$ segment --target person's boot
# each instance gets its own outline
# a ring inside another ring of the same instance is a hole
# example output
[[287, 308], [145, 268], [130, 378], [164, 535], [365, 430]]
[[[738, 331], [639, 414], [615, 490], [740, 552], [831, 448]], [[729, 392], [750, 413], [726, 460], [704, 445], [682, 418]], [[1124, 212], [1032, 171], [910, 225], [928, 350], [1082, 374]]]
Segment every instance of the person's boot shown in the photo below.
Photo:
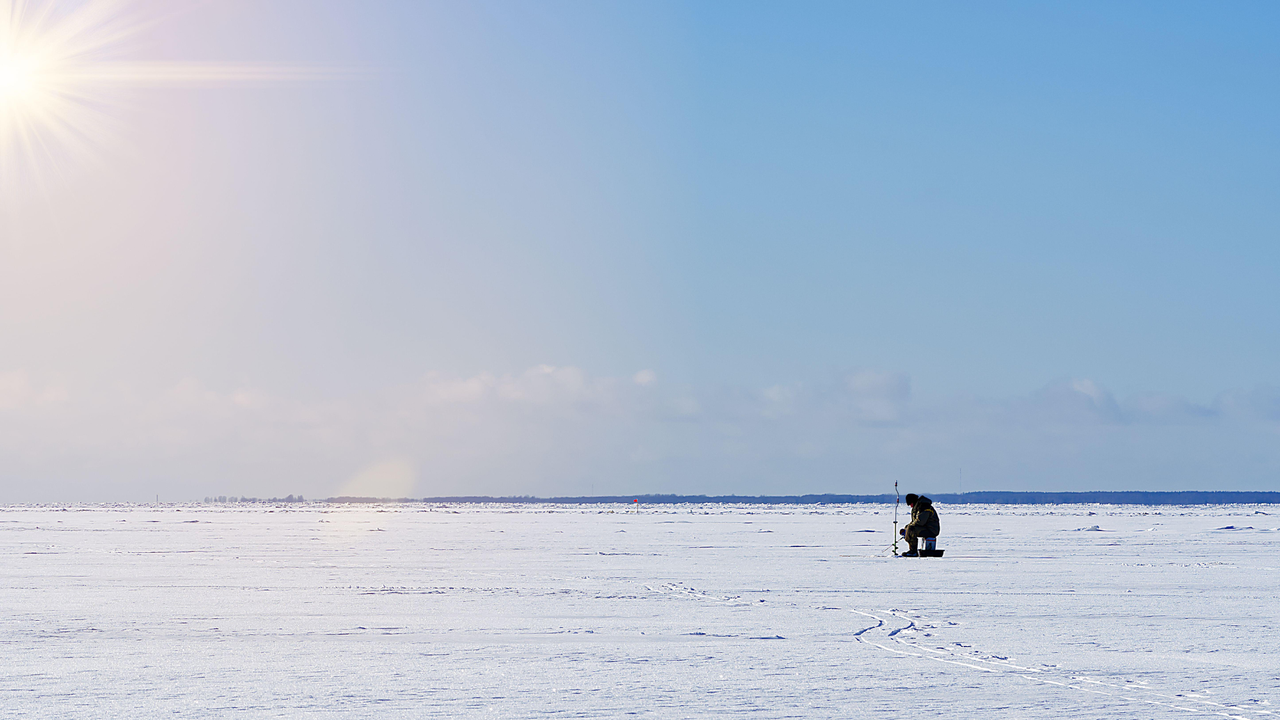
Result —
[[919, 557], [918, 551], [914, 550], [909, 550], [903, 553], [900, 557]]

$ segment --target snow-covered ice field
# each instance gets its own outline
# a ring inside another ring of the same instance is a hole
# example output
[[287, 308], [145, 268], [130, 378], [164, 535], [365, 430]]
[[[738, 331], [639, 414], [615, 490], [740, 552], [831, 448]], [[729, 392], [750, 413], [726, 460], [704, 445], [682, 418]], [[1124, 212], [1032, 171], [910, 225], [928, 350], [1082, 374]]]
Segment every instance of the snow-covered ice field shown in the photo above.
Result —
[[1280, 718], [1280, 510], [1270, 506], [1177, 507], [1059, 506], [941, 506], [943, 559], [890, 558], [892, 506], [396, 506], [282, 505], [0, 507], [0, 715], [28, 718], [378, 717], [639, 717]]

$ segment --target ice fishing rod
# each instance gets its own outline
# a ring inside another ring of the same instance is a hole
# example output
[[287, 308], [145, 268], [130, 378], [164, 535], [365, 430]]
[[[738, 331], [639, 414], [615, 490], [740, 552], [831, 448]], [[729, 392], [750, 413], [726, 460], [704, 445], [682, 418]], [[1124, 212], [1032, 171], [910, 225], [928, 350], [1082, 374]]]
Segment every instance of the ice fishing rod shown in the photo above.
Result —
[[895, 481], [895, 505], [894, 520], [893, 541], [893, 545], [892, 549], [895, 556], [898, 556], [898, 513], [900, 498], [898, 486], [898, 481]]

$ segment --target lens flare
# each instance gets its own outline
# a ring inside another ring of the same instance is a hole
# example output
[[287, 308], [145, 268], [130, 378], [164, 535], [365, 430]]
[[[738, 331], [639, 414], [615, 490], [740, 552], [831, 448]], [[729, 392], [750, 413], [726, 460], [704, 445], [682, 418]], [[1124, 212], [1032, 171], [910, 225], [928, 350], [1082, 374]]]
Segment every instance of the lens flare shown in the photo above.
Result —
[[331, 76], [335, 71], [306, 66], [238, 63], [148, 62], [129, 58], [135, 38], [156, 22], [123, 0], [85, 0], [65, 5], [49, 0], [0, 0], [0, 191], [12, 188], [14, 184], [38, 183], [49, 173], [60, 174], [68, 159], [82, 152], [103, 148], [112, 135], [112, 124], [124, 102], [123, 90], [150, 87], [176, 87], [290, 81]]

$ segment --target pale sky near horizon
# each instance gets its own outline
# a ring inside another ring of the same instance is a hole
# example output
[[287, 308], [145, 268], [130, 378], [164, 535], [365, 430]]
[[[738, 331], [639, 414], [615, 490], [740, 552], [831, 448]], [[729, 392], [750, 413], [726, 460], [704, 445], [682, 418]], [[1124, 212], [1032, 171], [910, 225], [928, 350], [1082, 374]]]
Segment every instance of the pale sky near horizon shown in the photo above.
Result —
[[[259, 64], [305, 70], [260, 82], [176, 82], [93, 94], [92, 136], [21, 159], [2, 138], [7, 186], [0, 203], [0, 502], [190, 500], [207, 496], [696, 493], [875, 493], [905, 490], [1280, 490], [1280, 126], [1280, 10], [1266, 3], [875, 3], [167, 2], [149, 0], [109, 8], [152, 24], [88, 61]], [[96, 3], [54, 3], [55, 18]]]

